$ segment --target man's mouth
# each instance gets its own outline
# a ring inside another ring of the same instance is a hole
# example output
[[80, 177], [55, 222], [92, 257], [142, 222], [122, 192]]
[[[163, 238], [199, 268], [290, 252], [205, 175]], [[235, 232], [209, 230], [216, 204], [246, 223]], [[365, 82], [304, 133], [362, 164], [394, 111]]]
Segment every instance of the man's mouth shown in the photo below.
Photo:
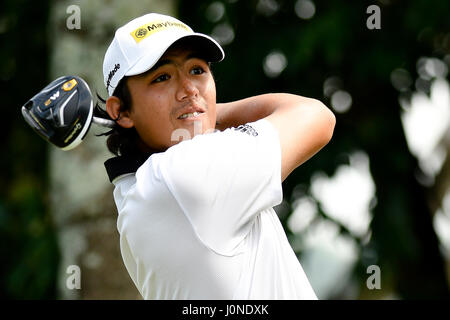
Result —
[[190, 102], [186, 104], [177, 111], [179, 115], [176, 119], [183, 120], [193, 120], [206, 112], [206, 109], [202, 107], [195, 102], [190, 101], [192, 102]]
[[178, 119], [182, 119], [193, 118], [197, 117], [203, 113], [204, 112], [196, 112], [198, 111], [195, 112], [185, 113], [178, 117]]

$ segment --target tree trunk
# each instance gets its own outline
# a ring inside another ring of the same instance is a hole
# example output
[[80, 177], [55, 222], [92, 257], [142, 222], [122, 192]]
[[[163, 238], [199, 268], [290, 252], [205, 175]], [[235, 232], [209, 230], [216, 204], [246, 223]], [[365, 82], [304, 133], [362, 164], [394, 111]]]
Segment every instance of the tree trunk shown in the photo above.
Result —
[[[58, 231], [58, 238], [61, 256], [58, 285], [60, 299], [140, 299], [139, 294], [127, 272], [121, 257], [119, 245], [119, 236], [116, 226], [117, 212], [112, 195], [113, 187], [109, 182], [102, 162], [112, 156], [107, 150], [104, 138], [94, 136], [106, 130], [92, 125], [88, 134], [82, 144], [73, 150], [65, 152], [51, 146], [50, 151], [50, 209]], [[104, 54], [117, 28], [134, 18], [150, 12], [157, 12], [174, 15], [175, 1], [154, 0], [142, 1], [90, 1], [84, 0], [74, 5], [68, 1], [53, 2], [50, 17], [50, 36], [52, 51], [50, 74], [51, 80], [63, 75], [78, 75], [87, 81], [95, 98], [96, 92], [105, 98], [107, 94], [103, 84], [102, 66]], [[76, 287], [79, 279], [81, 287]]]

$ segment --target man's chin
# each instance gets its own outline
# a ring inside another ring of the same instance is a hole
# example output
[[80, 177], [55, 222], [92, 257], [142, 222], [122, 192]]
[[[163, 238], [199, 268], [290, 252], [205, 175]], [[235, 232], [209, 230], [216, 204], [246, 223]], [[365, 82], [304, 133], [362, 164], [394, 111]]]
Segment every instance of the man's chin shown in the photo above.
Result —
[[215, 127], [210, 125], [208, 121], [204, 121], [207, 119], [200, 120], [194, 121], [185, 122], [184, 125], [174, 130], [171, 135], [170, 140], [173, 145], [182, 141], [189, 140], [198, 135], [211, 133], [217, 131], [219, 131]]

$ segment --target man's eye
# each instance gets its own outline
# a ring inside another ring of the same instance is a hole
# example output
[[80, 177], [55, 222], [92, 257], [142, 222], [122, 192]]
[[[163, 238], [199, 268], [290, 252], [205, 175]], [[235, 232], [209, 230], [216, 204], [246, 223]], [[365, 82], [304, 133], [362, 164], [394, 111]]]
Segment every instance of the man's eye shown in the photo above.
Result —
[[152, 81], [152, 83], [156, 83], [165, 81], [170, 79], [170, 76], [168, 74], [164, 74], [157, 77], [157, 78]]
[[204, 73], [205, 72], [203, 68], [201, 67], [195, 67], [191, 69], [191, 74], [195, 75], [199, 75]]

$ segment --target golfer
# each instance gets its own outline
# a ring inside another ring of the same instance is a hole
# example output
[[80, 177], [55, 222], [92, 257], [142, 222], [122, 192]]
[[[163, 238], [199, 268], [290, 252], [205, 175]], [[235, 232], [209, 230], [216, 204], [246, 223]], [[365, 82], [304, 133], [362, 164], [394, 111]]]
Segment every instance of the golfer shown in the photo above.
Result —
[[[196, 33], [187, 25], [173, 17], [152, 13], [134, 19], [118, 29], [104, 57], [103, 73], [108, 95], [105, 114], [117, 124], [108, 134], [108, 149], [117, 156], [104, 162], [109, 176], [114, 186], [114, 197], [118, 212], [117, 228], [120, 234], [120, 247], [124, 263], [143, 299], [318, 299], [289, 243], [273, 207], [282, 202], [282, 182], [296, 168], [310, 158], [329, 142], [334, 131], [335, 117], [320, 101], [290, 94], [266, 94], [226, 103], [216, 103], [216, 88], [210, 65], [223, 59], [224, 53], [220, 45], [207, 35]], [[235, 85], [245, 85], [237, 78]], [[248, 72], [243, 64], [241, 72]]]

